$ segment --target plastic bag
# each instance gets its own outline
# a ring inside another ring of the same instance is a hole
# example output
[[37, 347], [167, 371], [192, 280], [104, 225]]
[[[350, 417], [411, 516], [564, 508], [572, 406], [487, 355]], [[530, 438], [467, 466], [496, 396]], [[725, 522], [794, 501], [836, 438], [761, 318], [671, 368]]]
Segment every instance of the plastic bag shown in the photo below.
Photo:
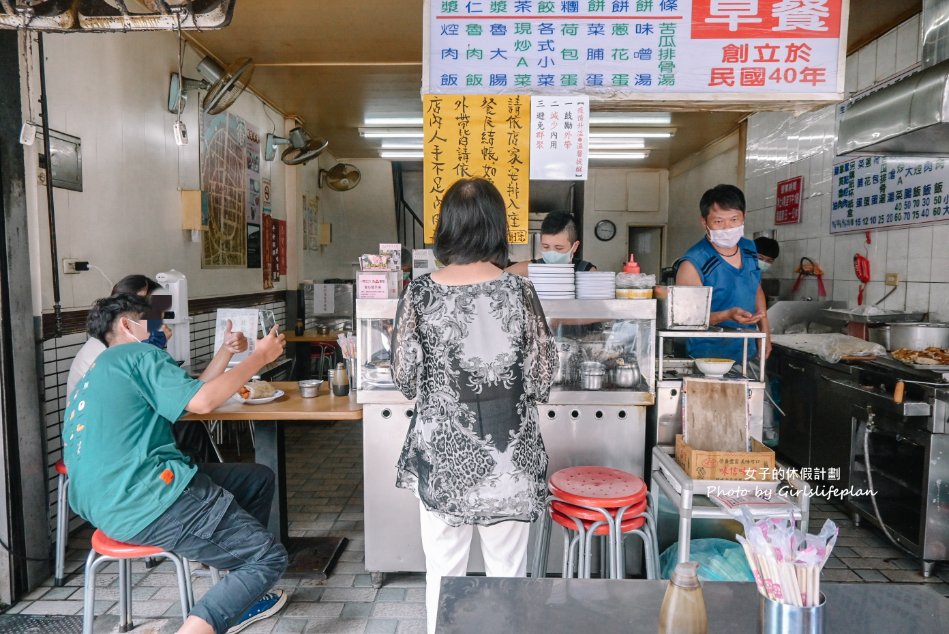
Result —
[[813, 354], [830, 363], [837, 363], [844, 357], [861, 357], [882, 356], [886, 354], [886, 349], [881, 345], [847, 335], [833, 333], [835, 334], [816, 334], [772, 335], [772, 342], [793, 349]]
[[[701, 581], [754, 581], [753, 575], [741, 545], [735, 542], [718, 538], [691, 539], [690, 546], [690, 560], [699, 562], [698, 576]], [[677, 563], [679, 544], [675, 543], [665, 550], [660, 557], [661, 578], [669, 579]]]

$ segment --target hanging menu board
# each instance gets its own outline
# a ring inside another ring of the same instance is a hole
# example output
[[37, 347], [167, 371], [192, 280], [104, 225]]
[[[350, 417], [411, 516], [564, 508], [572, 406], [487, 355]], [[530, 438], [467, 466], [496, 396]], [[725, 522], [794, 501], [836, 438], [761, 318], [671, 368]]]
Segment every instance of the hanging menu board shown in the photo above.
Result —
[[946, 186], [949, 176], [945, 159], [883, 156], [870, 156], [851, 159], [834, 164], [833, 177], [830, 233], [834, 233], [903, 227], [910, 225], [949, 220], [949, 198]]
[[585, 94], [611, 100], [634, 99], [712, 101], [838, 100], [842, 99], [847, 0], [550, 0], [464, 1], [426, 0], [424, 93], [450, 93]]
[[424, 234], [426, 244], [432, 244], [444, 194], [455, 181], [467, 177], [480, 177], [489, 180], [497, 187], [505, 201], [511, 244], [526, 244], [528, 240], [528, 210], [530, 103], [529, 97], [514, 95], [426, 95], [424, 99]]

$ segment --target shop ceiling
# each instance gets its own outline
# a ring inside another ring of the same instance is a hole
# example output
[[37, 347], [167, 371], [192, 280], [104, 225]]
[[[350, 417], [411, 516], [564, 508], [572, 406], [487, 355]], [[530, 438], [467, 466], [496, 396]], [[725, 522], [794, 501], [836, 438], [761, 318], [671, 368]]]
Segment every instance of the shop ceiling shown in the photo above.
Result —
[[[330, 142], [329, 151], [338, 158], [367, 158], [379, 156], [379, 143], [361, 137], [358, 130], [367, 117], [421, 117], [420, 91], [422, 70], [422, 0], [361, 0], [353, 2], [334, 0], [238, 0], [230, 26], [222, 30], [192, 33], [195, 43], [226, 63], [243, 56], [251, 56], [257, 65], [251, 87], [281, 111], [300, 117], [311, 134], [325, 137]], [[671, 126], [677, 129], [673, 138], [652, 144], [648, 158], [634, 163], [636, 167], [667, 168], [732, 131], [747, 112], [673, 112]], [[858, 49], [921, 10], [921, 0], [851, 0], [848, 34], [848, 53]]]

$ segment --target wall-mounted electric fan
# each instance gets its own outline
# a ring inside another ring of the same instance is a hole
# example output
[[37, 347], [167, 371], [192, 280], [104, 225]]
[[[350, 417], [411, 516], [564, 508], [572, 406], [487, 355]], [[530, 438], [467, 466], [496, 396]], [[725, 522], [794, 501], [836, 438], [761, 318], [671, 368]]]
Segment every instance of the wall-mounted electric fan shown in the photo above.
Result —
[[253, 61], [249, 58], [240, 58], [224, 69], [210, 57], [206, 55], [196, 67], [203, 79], [191, 79], [175, 73], [171, 74], [168, 99], [168, 110], [173, 113], [180, 113], [184, 108], [189, 90], [207, 90], [202, 102], [202, 111], [212, 115], [221, 113], [234, 103], [239, 96], [248, 86], [254, 70]]
[[288, 137], [280, 137], [268, 132], [265, 142], [265, 160], [270, 161], [274, 160], [276, 153], [276, 146], [285, 144], [290, 146], [282, 152], [281, 157], [282, 162], [288, 165], [298, 165], [303, 164], [319, 156], [328, 146], [328, 141], [322, 138], [313, 138], [301, 127], [294, 127], [289, 133]]
[[324, 184], [334, 191], [347, 191], [352, 189], [357, 186], [361, 179], [361, 174], [357, 167], [351, 164], [345, 163], [339, 163], [328, 170], [321, 170], [319, 176], [319, 187], [322, 187]]

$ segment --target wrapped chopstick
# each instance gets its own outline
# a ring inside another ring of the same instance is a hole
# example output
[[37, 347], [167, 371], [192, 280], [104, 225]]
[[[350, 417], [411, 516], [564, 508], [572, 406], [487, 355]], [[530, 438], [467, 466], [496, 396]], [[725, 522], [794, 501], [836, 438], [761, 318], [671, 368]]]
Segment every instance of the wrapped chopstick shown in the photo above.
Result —
[[806, 535], [795, 529], [793, 520], [789, 518], [769, 518], [756, 522], [748, 511], [744, 511], [741, 518], [745, 531], [745, 536], [736, 536], [744, 551], [760, 593], [772, 600], [799, 607], [812, 607], [818, 605], [820, 600], [819, 578], [821, 570], [829, 557], [835, 543], [839, 530], [831, 520], [826, 520], [818, 535]]

